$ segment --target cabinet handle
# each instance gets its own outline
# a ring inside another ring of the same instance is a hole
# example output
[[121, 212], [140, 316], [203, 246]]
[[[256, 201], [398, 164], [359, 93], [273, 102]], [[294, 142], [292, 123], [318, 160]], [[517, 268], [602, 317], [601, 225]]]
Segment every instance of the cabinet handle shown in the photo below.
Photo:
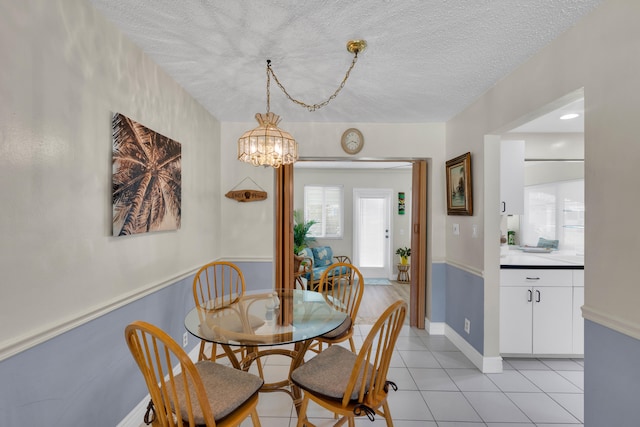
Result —
[[526, 277], [526, 280], [540, 280], [540, 278], [538, 277]]
[[504, 202], [501, 202], [502, 206], [502, 213], [506, 212], [506, 202], [502, 201]]
[[532, 290], [528, 290], [528, 297], [527, 302], [532, 302]]
[[539, 290], [536, 290], [537, 298], [536, 297], [536, 301], [538, 304], [541, 300], [541, 294]]

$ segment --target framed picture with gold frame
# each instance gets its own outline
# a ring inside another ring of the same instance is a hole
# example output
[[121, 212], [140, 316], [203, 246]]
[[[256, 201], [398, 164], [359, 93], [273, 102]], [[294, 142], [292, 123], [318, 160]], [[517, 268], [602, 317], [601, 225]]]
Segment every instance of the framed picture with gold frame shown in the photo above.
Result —
[[471, 164], [471, 153], [469, 152], [446, 162], [446, 180], [447, 202], [447, 215], [465, 215], [469, 216], [473, 215], [472, 179]]

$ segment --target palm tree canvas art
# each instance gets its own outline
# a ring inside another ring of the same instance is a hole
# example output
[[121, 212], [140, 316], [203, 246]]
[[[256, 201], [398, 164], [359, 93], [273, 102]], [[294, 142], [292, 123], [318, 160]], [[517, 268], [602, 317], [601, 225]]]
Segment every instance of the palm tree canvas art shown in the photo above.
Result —
[[112, 166], [113, 170], [112, 196], [113, 210], [113, 235], [119, 236], [165, 230], [174, 230], [180, 228], [181, 214], [181, 144], [152, 130], [121, 114], [115, 113], [112, 120], [113, 146]]

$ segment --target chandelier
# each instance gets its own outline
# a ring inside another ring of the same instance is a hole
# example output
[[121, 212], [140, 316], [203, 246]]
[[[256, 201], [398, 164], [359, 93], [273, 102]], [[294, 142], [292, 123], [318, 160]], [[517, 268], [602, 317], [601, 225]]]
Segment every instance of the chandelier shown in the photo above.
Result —
[[280, 120], [279, 116], [270, 111], [270, 85], [272, 77], [288, 99], [310, 111], [315, 111], [325, 106], [338, 95], [344, 86], [358, 58], [358, 53], [366, 49], [366, 42], [362, 40], [352, 40], [347, 43], [347, 50], [354, 55], [352, 62], [341, 83], [334, 93], [326, 100], [320, 103], [310, 105], [295, 99], [291, 97], [279, 80], [271, 67], [271, 60], [267, 60], [266, 71], [267, 76], [266, 91], [266, 97], [267, 103], [266, 114], [257, 113], [255, 117], [259, 124], [257, 128], [245, 132], [238, 140], [238, 160], [257, 166], [269, 166], [277, 168], [283, 165], [294, 163], [298, 158], [298, 144], [291, 134], [277, 127]]

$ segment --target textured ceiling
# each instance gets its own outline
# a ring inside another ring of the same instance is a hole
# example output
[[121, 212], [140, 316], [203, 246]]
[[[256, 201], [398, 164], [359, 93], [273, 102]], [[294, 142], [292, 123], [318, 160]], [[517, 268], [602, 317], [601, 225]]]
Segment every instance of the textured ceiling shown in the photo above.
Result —
[[328, 0], [320, 1], [266, 0], [209, 1], [201, 0], [91, 0], [95, 7], [111, 21], [217, 118], [222, 121], [252, 121], [254, 113], [266, 111], [266, 60], [271, 58], [274, 71], [291, 95], [308, 104], [320, 103], [329, 97], [339, 85], [352, 59], [345, 46], [349, 39], [365, 39], [368, 43], [342, 92], [329, 105], [318, 111], [310, 112], [290, 102], [273, 82], [271, 86], [271, 111], [282, 116], [284, 122], [365, 122], [393, 123], [445, 121], [465, 108], [502, 78], [574, 24], [602, 0]]

